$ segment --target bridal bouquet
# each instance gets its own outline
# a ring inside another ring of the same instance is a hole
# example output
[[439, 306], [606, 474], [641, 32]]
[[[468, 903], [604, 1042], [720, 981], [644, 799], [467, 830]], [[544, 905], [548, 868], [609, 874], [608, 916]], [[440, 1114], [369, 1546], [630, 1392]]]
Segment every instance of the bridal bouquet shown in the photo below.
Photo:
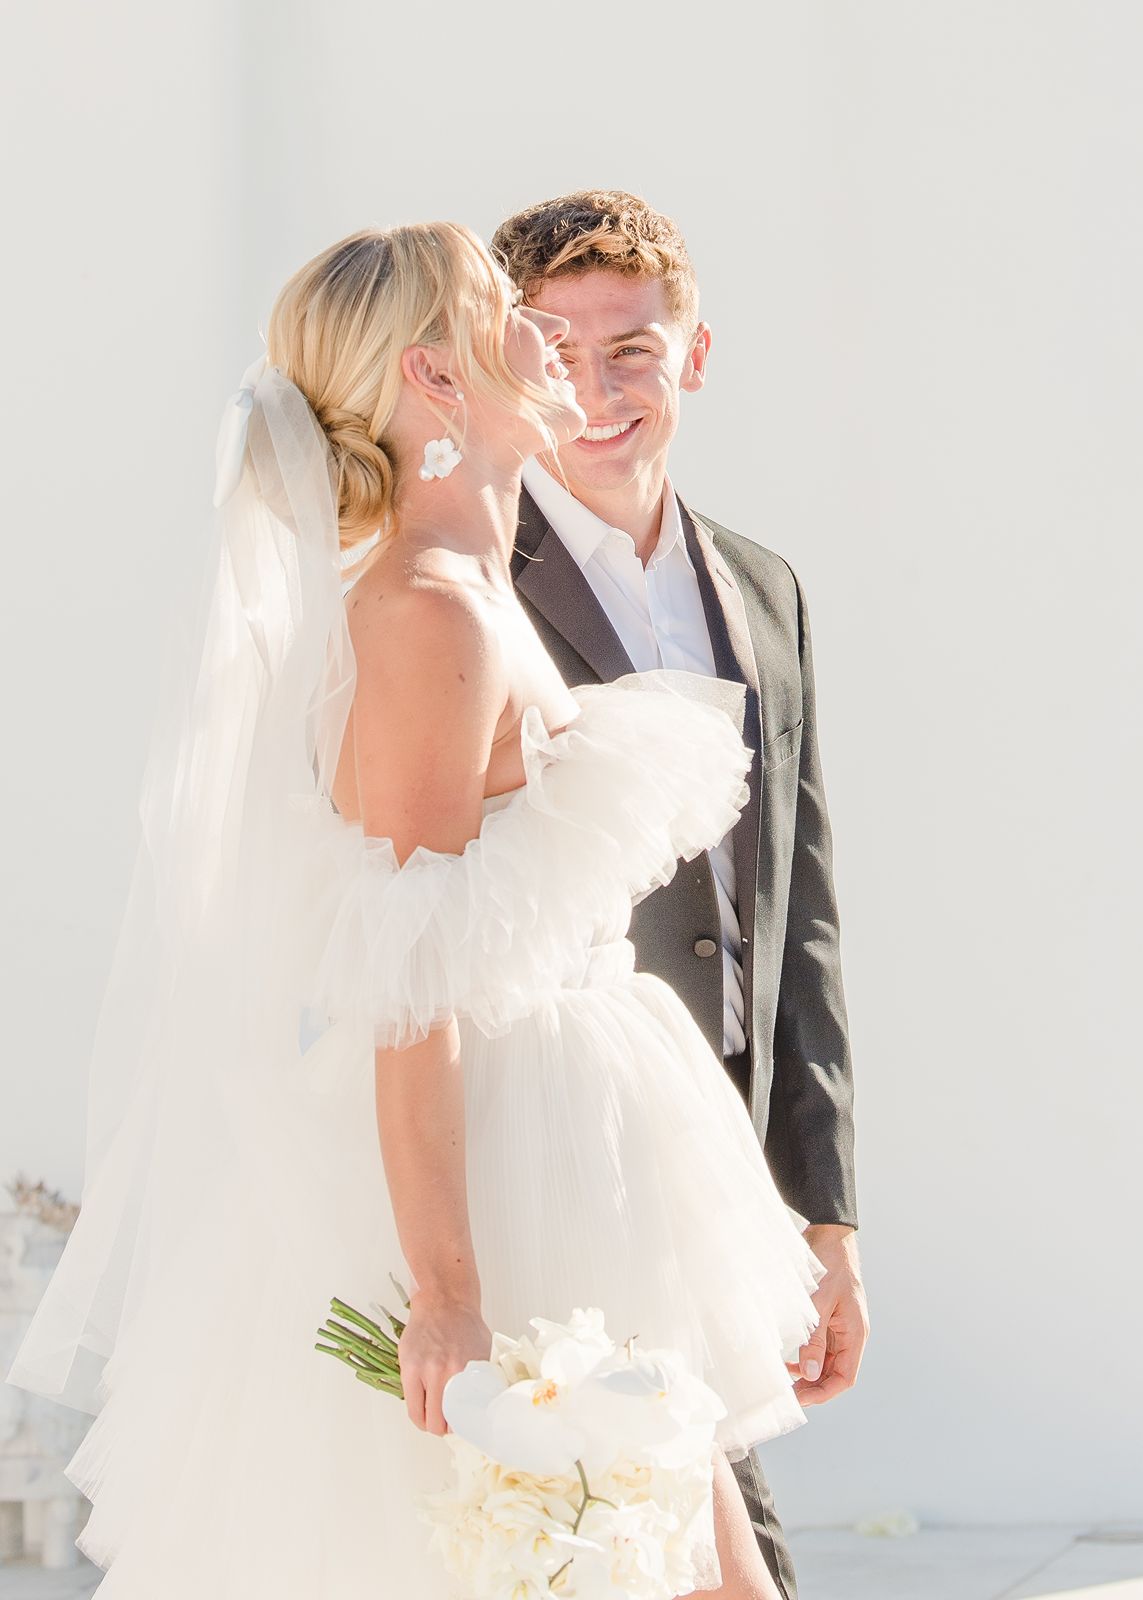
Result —
[[[489, 1361], [472, 1361], [449, 1381], [442, 1397], [455, 1473], [454, 1488], [423, 1498], [423, 1513], [447, 1570], [463, 1582], [470, 1600], [542, 1600], [555, 1594], [570, 1600], [663, 1600], [695, 1590], [710, 1574], [697, 1572], [695, 1558], [713, 1549], [712, 1458], [715, 1424], [726, 1410], [714, 1392], [689, 1372], [678, 1351], [637, 1349], [635, 1338], [617, 1346], [605, 1331], [602, 1311], [576, 1309], [567, 1324], [532, 1318], [533, 1335], [515, 1340], [496, 1333]], [[404, 1325], [388, 1312], [392, 1335], [339, 1300], [332, 1307], [351, 1327], [331, 1320], [321, 1331], [327, 1350], [352, 1366], [362, 1380], [391, 1394], [401, 1394], [395, 1341]]]

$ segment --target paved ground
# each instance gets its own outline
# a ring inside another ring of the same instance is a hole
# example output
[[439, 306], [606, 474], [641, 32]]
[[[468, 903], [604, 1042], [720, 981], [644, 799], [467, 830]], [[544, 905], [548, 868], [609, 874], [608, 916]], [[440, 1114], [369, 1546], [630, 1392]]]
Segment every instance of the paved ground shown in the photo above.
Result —
[[894, 1539], [864, 1537], [848, 1531], [806, 1530], [792, 1535], [798, 1571], [801, 1600], [1049, 1600], [1143, 1600], [1143, 1529], [998, 1528], [925, 1528], [916, 1534]]
[[[801, 1600], [1143, 1600], [1143, 1528], [1086, 1530], [1051, 1528], [928, 1528], [900, 1538], [872, 1538], [844, 1530], [804, 1530], [792, 1536], [800, 1577]], [[100, 1573], [86, 1562], [70, 1572], [45, 1572], [24, 1564], [0, 1565], [0, 1600], [89, 1600], [99, 1580]], [[272, 1600], [272, 1596], [251, 1596], [249, 1600]]]

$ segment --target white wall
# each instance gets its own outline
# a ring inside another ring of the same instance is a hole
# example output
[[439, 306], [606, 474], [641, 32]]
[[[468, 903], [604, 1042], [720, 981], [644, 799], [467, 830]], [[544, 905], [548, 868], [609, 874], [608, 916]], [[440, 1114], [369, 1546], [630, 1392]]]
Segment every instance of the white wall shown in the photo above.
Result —
[[204, 6], [174, 21], [122, 0], [94, 21], [78, 4], [23, 23], [29, 40], [7, 108], [26, 156], [6, 263], [15, 388], [5, 396], [19, 467], [3, 486], [9, 529], [3, 647], [27, 699], [5, 718], [10, 746], [31, 750], [9, 782], [8, 1055], [0, 1178], [18, 1166], [78, 1191], [85, 1051], [125, 885], [152, 659], [174, 591], [193, 579], [217, 406], [257, 347], [256, 329], [283, 277], [317, 248], [365, 222], [454, 215], [487, 233], [508, 209], [585, 182], [626, 185], [681, 218], [697, 261], [716, 340], [708, 391], [688, 403], [673, 476], [699, 507], [786, 554], [809, 590], [857, 1069], [862, 1237], [875, 1329], [860, 1387], [768, 1453], [781, 1508], [789, 1522], [825, 1522], [905, 1503], [934, 1521], [1087, 1519], [1137, 1516], [1140, 1291], [1133, 1223], [1141, 1114], [1134, 1007], [1139, 891], [1137, 832], [1141, 346], [1136, 287], [1143, 277], [1137, 73], [1143, 18], [1131, 2], [764, 4], [744, 32], [740, 8], [579, 7], [557, 24], [531, 7], [379, 9], [356, 0], [249, 0], [230, 20]]
[[23, 7], [0, 45], [6, 173], [2, 253], [5, 379], [0, 389], [5, 467], [0, 479], [5, 561], [0, 606], [5, 751], [2, 951], [6, 1028], [0, 1182], [20, 1169], [78, 1196], [82, 1160], [86, 1057], [136, 844], [136, 801], [165, 617], [178, 610], [180, 588], [199, 585], [218, 410], [233, 368], [235, 92], [222, 42], [222, 0], [201, 0], [185, 11], [128, 0], [65, 0], [50, 7]]

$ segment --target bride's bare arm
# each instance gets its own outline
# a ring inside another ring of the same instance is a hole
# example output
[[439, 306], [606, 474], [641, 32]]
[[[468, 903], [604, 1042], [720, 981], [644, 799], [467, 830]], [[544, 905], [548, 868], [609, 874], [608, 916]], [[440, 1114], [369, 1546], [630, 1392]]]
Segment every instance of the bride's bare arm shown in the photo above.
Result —
[[463, 1082], [456, 1022], [433, 1031], [426, 1040], [399, 1050], [376, 1051], [376, 1107], [382, 1156], [402, 1248], [415, 1282], [407, 1325], [398, 1347], [407, 1411], [415, 1424], [439, 1435], [447, 1431], [441, 1407], [444, 1384], [471, 1359], [487, 1359], [491, 1335], [481, 1316], [481, 1292], [469, 1226], [465, 1186]]
[[[349, 616], [359, 674], [354, 707], [354, 750], [361, 820], [366, 834], [391, 838], [402, 862], [417, 845], [457, 853], [479, 831], [488, 754], [505, 700], [497, 652], [467, 600], [447, 590], [421, 590], [390, 596], [366, 591]], [[415, 1283], [408, 1323], [399, 1347], [408, 1414], [417, 1425], [439, 1434], [447, 1431], [440, 1405], [445, 1382], [469, 1360], [488, 1357], [491, 1336], [481, 1317], [479, 1281], [470, 1232], [466, 1196], [463, 1082], [457, 1025], [452, 1020], [412, 1046], [376, 1051], [376, 1107], [380, 1146], [401, 1244]]]

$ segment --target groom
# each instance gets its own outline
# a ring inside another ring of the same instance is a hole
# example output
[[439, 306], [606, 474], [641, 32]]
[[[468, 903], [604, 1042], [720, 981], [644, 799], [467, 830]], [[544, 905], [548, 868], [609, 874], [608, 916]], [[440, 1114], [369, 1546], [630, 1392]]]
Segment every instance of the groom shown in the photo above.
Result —
[[[634, 195], [588, 190], [538, 204], [502, 223], [492, 245], [531, 305], [567, 318], [571, 330], [559, 349], [590, 424], [581, 439], [560, 449], [558, 462], [527, 462], [513, 569], [518, 594], [568, 683], [607, 681], [634, 670], [680, 668], [744, 682], [747, 687], [745, 740], [755, 751], [748, 803], [729, 836], [636, 906], [630, 928], [638, 968], [661, 975], [685, 1001], [744, 1097], [782, 1198], [807, 1222], [806, 1238], [828, 1271], [814, 1296], [822, 1321], [797, 1361], [795, 1391], [803, 1406], [825, 1402], [854, 1384], [869, 1326], [856, 1251], [851, 1071], [832, 868], [832, 844], [817, 744], [812, 657], [805, 597], [796, 577], [782, 557], [700, 515], [678, 498], [667, 474], [667, 454], [679, 421], [680, 394], [702, 388], [712, 332], [699, 320], [695, 272], [677, 226]], [[760, 1464], [754, 1455], [734, 1467], [764, 1556], [780, 1592], [797, 1600], [792, 1561]]]

